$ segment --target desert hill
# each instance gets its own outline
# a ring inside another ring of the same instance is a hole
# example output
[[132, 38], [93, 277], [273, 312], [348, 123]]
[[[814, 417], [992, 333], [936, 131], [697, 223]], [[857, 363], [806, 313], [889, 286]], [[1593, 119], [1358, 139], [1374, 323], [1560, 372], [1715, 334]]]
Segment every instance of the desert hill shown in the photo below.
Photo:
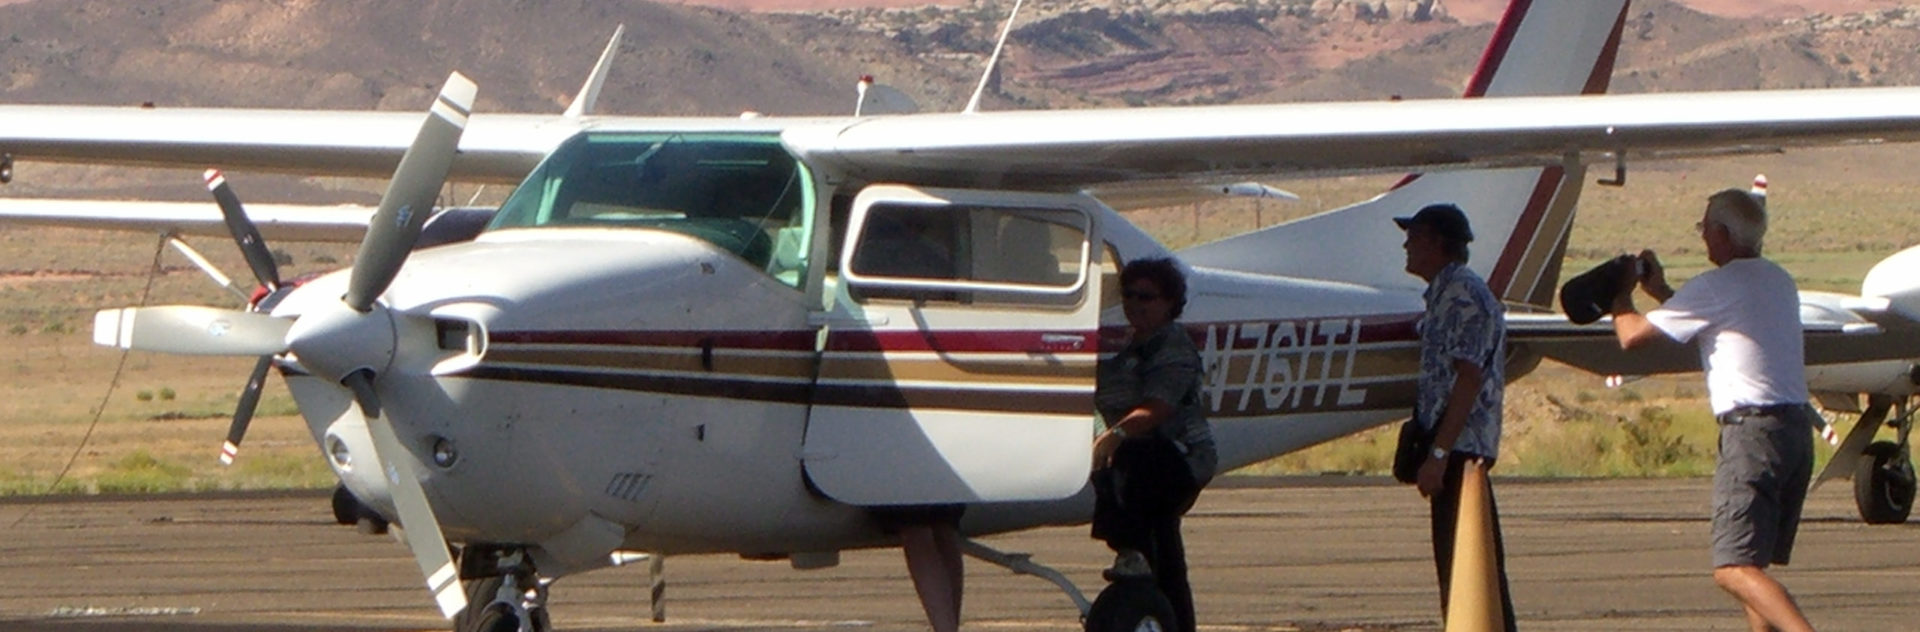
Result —
[[[1004, 16], [998, 3], [743, 13], [708, 7], [635, 1], [373, 0], [367, 2], [164, 0], [33, 0], [0, 4], [0, 102], [386, 109], [419, 109], [449, 70], [459, 69], [481, 82], [481, 111], [556, 112], [565, 107], [616, 24], [629, 26], [619, 61], [601, 98], [601, 111], [620, 114], [839, 114], [851, 110], [853, 79], [869, 73], [908, 92], [929, 109], [957, 109], [972, 89]], [[1455, 19], [1449, 7], [1479, 7], [1485, 0], [1251, 0], [1229, 4], [1194, 0], [1079, 0], [1046, 5], [1021, 16], [987, 108], [1059, 108], [1449, 96], [1457, 94], [1492, 26]], [[1780, 19], [1718, 17], [1664, 1], [1636, 2], [1613, 88], [1622, 92], [1898, 84], [1920, 85], [1918, 10], [1895, 7], [1867, 13]], [[27, 167], [5, 194], [153, 195], [143, 180], [123, 173]], [[344, 184], [274, 184], [272, 195], [308, 199]], [[198, 199], [192, 178], [170, 177], [158, 194]]]

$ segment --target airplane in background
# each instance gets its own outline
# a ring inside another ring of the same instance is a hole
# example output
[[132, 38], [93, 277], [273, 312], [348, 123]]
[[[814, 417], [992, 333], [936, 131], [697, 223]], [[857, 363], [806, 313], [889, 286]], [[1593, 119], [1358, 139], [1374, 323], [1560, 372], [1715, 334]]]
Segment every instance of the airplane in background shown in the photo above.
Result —
[[[1603, 96], [1628, 12], [1625, 0], [1516, 0], [1504, 15], [1462, 99], [1096, 110], [903, 114], [882, 106], [853, 117], [632, 118], [591, 114], [611, 58], [611, 45], [567, 114], [471, 114], [477, 85], [454, 73], [426, 115], [362, 112], [0, 106], [0, 150], [12, 161], [188, 166], [392, 179], [371, 214], [303, 209], [248, 210], [210, 176], [222, 213], [165, 204], [0, 200], [0, 221], [235, 236], [266, 295], [248, 310], [151, 305], [99, 312], [95, 340], [133, 350], [260, 357], [254, 377], [280, 372], [328, 463], [356, 498], [400, 526], [436, 602], [458, 631], [545, 630], [551, 581], [610, 565], [618, 552], [730, 553], [808, 568], [832, 565], [841, 550], [897, 546], [869, 512], [884, 505], [965, 504], [960, 530], [969, 537], [1088, 520], [1094, 364], [1122, 330], [1114, 278], [1122, 261], [1173, 255], [1188, 271], [1192, 303], [1183, 319], [1202, 351], [1222, 472], [1403, 418], [1413, 399], [1422, 283], [1402, 270], [1401, 233], [1389, 220], [1442, 200], [1468, 209], [1481, 247], [1471, 265], [1514, 310], [1508, 374], [1519, 377], [1545, 357], [1607, 361], [1611, 339], [1547, 313], [1588, 163], [1612, 163], [1619, 182], [1629, 161], [1920, 138], [1920, 89], [1898, 88]], [[1173, 253], [1117, 212], [1255, 178], [1413, 169], [1423, 172], [1362, 203]], [[1889, 280], [1884, 300], [1839, 304], [1848, 320], [1807, 323], [1809, 363], [1859, 363], [1910, 357], [1920, 337], [1912, 276]], [[361, 242], [353, 267], [294, 286], [277, 278], [265, 241], [318, 235]], [[520, 183], [502, 205], [428, 228], [437, 194], [446, 180]], [[949, 258], [937, 271], [899, 264], [895, 227], [911, 225]], [[1619, 363], [1622, 375], [1698, 368], [1691, 349], [1678, 345]], [[972, 542], [979, 558], [1047, 574]], [[253, 399], [245, 400], [228, 441], [237, 449]], [[1057, 573], [1050, 575], [1084, 610], [1086, 601]]]
[[[1833, 456], [1811, 484], [1815, 490], [1829, 480], [1853, 479], [1856, 506], [1864, 522], [1871, 524], [1899, 524], [1908, 520], [1917, 487], [1909, 448], [1916, 394], [1920, 394], [1920, 350], [1902, 346], [1904, 356], [1869, 361], [1811, 363], [1805, 368], [1809, 389], [1820, 408], [1831, 413], [1850, 413], [1860, 415], [1842, 442], [1829, 419], [1816, 432], [1837, 448]], [[1860, 295], [1804, 290], [1799, 293], [1801, 322], [1809, 327], [1873, 332], [1881, 326], [1869, 314], [1913, 316], [1920, 313], [1920, 291], [1916, 291], [1914, 279], [1920, 279], [1920, 245], [1902, 250], [1876, 263], [1864, 278]], [[1613, 352], [1606, 344], [1560, 344], [1546, 355], [1573, 366], [1606, 376], [1609, 388], [1655, 373], [1698, 371], [1698, 362], [1670, 362], [1673, 358], [1647, 362]], [[1749, 192], [1765, 205], [1769, 183], [1764, 174], [1756, 176]], [[1882, 426], [1893, 429], [1893, 440], [1874, 441]]]

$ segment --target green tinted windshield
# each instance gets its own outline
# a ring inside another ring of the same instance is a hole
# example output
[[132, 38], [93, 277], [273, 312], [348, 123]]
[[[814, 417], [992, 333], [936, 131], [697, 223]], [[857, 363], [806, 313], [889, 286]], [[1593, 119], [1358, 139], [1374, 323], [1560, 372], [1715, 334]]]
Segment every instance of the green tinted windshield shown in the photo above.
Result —
[[545, 160], [503, 204], [488, 230], [561, 226], [668, 230], [698, 238], [734, 253], [794, 285], [799, 277], [791, 272], [803, 268], [812, 184], [802, 168], [773, 135], [626, 133], [589, 133], [570, 139]]

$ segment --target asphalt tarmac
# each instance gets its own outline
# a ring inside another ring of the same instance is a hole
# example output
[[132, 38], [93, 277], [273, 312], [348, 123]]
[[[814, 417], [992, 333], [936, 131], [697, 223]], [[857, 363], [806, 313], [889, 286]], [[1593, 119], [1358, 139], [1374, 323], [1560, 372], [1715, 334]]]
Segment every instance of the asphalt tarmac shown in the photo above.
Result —
[[[0, 500], [0, 629], [12, 632], [104, 632], [392, 630], [445, 630], [410, 559], [390, 536], [365, 536], [333, 523], [325, 494], [301, 493]], [[1440, 625], [1422, 500], [1411, 489], [1374, 478], [1229, 479], [1205, 493], [1185, 525], [1202, 630], [1438, 630]], [[1707, 480], [1522, 481], [1497, 479], [1496, 492], [1502, 512], [1519, 621], [1531, 630], [1743, 630], [1739, 611], [1708, 578]], [[681, 556], [665, 560], [666, 623], [650, 622], [645, 564], [565, 578], [554, 585], [551, 602], [556, 629], [680, 631], [926, 629], [897, 550], [846, 552], [837, 568], [802, 572], [782, 562], [753, 562], [725, 556]], [[1843, 483], [1812, 495], [1793, 564], [1776, 572], [1820, 628], [1827, 630], [1920, 630], [1920, 525], [1866, 526], [1855, 516], [1850, 488]], [[1077, 610], [1053, 585], [969, 559], [963, 627], [974, 630], [1077, 630]], [[982, 540], [1000, 550], [1030, 553], [1092, 593], [1109, 556], [1079, 528], [1052, 528]]]

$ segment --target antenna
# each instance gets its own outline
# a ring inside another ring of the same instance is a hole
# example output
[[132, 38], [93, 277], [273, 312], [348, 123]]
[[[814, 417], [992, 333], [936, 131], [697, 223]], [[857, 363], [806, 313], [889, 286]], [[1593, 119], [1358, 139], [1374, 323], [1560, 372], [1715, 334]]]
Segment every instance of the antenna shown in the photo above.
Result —
[[1016, 0], [987, 64], [982, 77], [963, 112], [971, 114], [977, 112], [983, 94], [989, 80], [995, 71], [1002, 51], [1007, 40], [1023, 0]]
[[624, 31], [624, 23], [617, 26], [601, 56], [573, 102], [563, 115], [568, 118], [577, 118], [591, 114], [608, 73], [613, 59], [618, 50]]

